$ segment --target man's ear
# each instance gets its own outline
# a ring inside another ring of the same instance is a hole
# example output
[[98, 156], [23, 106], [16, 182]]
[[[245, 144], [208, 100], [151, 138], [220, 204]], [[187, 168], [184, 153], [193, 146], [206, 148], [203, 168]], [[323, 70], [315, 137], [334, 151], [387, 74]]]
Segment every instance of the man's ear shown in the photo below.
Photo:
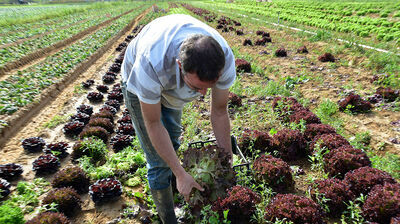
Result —
[[177, 62], [180, 69], [182, 69], [182, 67], [181, 63], [179, 59], [176, 59]]

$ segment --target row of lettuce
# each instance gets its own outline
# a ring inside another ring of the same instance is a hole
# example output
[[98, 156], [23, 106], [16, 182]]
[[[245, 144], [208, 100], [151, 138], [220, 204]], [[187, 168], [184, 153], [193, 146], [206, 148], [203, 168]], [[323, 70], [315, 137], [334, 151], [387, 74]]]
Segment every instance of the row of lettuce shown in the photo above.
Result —
[[104, 8], [120, 7], [118, 6], [122, 5], [126, 6], [130, 3], [120, 2], [102, 2], [100, 3], [67, 4], [49, 5], [44, 5], [14, 6], [4, 6], [0, 8], [0, 27], [1, 33], [6, 32], [20, 30], [18, 29], [22, 27], [29, 28], [33, 24], [43, 24], [43, 21], [50, 19], [56, 19], [63, 16], [68, 15], [74, 14], [82, 12], [90, 12], [93, 10], [98, 10]]
[[233, 4], [228, 4], [221, 2], [207, 2], [210, 4], [215, 4], [219, 7], [237, 11], [246, 14], [250, 13], [253, 14], [273, 18], [279, 18], [282, 20], [292, 22], [322, 29], [346, 33], [353, 33], [361, 37], [373, 37], [379, 40], [400, 42], [400, 21], [395, 19], [381, 18], [376, 18], [365, 16], [361, 16], [349, 14], [343, 15], [334, 10], [318, 10], [308, 7], [312, 2], [297, 4], [297, 2], [284, 2], [262, 3], [255, 3], [254, 1], [240, 1]]
[[49, 86], [62, 80], [63, 76], [88, 58], [106, 43], [109, 39], [113, 37], [146, 8], [142, 7], [116, 20], [108, 26], [98, 30], [75, 43], [60, 51], [53, 55], [48, 57], [43, 61], [37, 64], [8, 77], [0, 82], [0, 114], [12, 114], [24, 106], [31, 103]]
[[[85, 13], [80, 15], [72, 16], [68, 16], [68, 18], [60, 17], [61, 27], [60, 29], [46, 29], [47, 32], [52, 31], [43, 36], [28, 40], [16, 45], [12, 45], [1, 49], [0, 52], [0, 66], [4, 66], [6, 64], [10, 62], [16, 61], [21, 58], [37, 50], [45, 48], [50, 46], [56, 43], [71, 37], [91, 27], [99, 24], [103, 22], [121, 14], [138, 6], [138, 4], [130, 4], [129, 7], [107, 8], [93, 12], [89, 14]], [[17, 41], [16, 37], [9, 40], [11, 41]], [[8, 35], [3, 37], [3, 39], [8, 39]], [[33, 31], [33, 33], [40, 32], [42, 31]], [[29, 33], [27, 30], [23, 33]], [[33, 28], [34, 30], [39, 28]], [[104, 16], [106, 14], [109, 16]], [[67, 26], [69, 27], [62, 27]]]
[[1, 45], [12, 43], [19, 40], [31, 37], [35, 35], [42, 34], [49, 31], [55, 31], [65, 26], [72, 25], [77, 22], [82, 21], [86, 19], [93, 19], [97, 16], [104, 16], [106, 20], [105, 14], [108, 13], [109, 16], [115, 16], [120, 14], [124, 12], [126, 7], [120, 7], [116, 8], [106, 8], [98, 10], [91, 10], [87, 12], [78, 12], [76, 13], [54, 18], [51, 18], [33, 23], [17, 25], [16, 24], [15, 29], [11, 30], [4, 27], [1, 28], [2, 32], [0, 42]]

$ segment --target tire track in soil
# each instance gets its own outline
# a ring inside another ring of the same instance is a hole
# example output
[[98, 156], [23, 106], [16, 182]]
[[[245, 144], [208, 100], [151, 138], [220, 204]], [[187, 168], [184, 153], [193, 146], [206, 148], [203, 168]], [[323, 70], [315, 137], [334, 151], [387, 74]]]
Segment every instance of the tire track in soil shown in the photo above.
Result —
[[45, 123], [49, 121], [65, 106], [71, 103], [69, 99], [73, 97], [74, 91], [74, 86], [78, 85], [82, 82], [94, 76], [106, 62], [114, 55], [114, 50], [121, 40], [124, 40], [125, 36], [136, 26], [145, 15], [149, 12], [150, 8], [148, 8], [134, 19], [123, 29], [115, 36], [111, 39], [102, 47], [92, 55], [84, 62], [79, 65], [58, 83], [54, 84], [44, 91], [36, 102], [22, 109], [12, 116], [10, 120], [8, 121], [9, 125], [3, 129], [0, 135], [0, 147], [1, 163], [8, 162], [23, 162], [27, 155], [23, 150], [20, 141], [28, 136], [38, 136], [38, 133]]
[[30, 37], [20, 39], [11, 43], [3, 44], [5, 45], [0, 45], [0, 50], [8, 47], [17, 45], [26, 41], [32, 40], [33, 39], [40, 38], [53, 32], [69, 28], [69, 27], [83, 23], [94, 18], [87, 18], [87, 19], [70, 24], [60, 27], [57, 28], [40, 34], [34, 35]]
[[144, 5], [137, 7], [101, 23], [93, 26], [71, 37], [56, 43], [48, 47], [38, 50], [27, 55], [19, 59], [10, 62], [6, 64], [2, 67], [0, 67], [0, 76], [1, 80], [4, 80], [3, 76], [4, 76], [8, 73], [13, 73], [13, 70], [21, 69], [25, 68], [24, 66], [28, 65], [30, 66], [62, 49], [68, 46], [101, 28], [111, 23], [119, 18], [143, 7]]

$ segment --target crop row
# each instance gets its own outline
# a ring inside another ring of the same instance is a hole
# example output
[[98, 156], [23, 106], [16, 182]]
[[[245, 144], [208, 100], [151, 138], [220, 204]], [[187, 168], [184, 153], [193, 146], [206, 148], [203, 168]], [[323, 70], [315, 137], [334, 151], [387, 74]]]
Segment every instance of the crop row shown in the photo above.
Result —
[[[269, 17], [278, 18], [288, 21], [315, 27], [339, 32], [348, 33], [352, 32], [362, 37], [375, 36], [379, 40], [391, 41], [393, 40], [400, 41], [400, 22], [393, 21], [383, 18], [375, 18], [356, 16], [347, 17], [342, 15], [333, 15], [323, 11], [310, 11], [306, 8], [286, 8], [282, 6], [275, 6], [270, 3], [257, 4], [247, 1], [233, 4], [216, 3], [214, 2], [211, 4], [217, 4], [217, 6], [226, 8], [231, 10], [242, 11], [246, 13], [253, 13]], [[300, 10], [303, 13], [299, 13]]]
[[[4, 44], [11, 43], [18, 40], [23, 38], [27, 38], [38, 34], [42, 34], [49, 31], [55, 31], [68, 25], [73, 25], [78, 22], [87, 19], [92, 19], [97, 16], [104, 16], [104, 19], [108, 18], [103, 15], [107, 14], [110, 18], [116, 16], [130, 9], [131, 7], [122, 6], [124, 7], [108, 8], [103, 8], [96, 10], [89, 10], [86, 12], [80, 12], [59, 17], [43, 21], [33, 24], [26, 24], [13, 27], [16, 29], [15, 32], [11, 32], [6, 35], [1, 36], [0, 40], [0, 44]], [[6, 28], [0, 29], [5, 33]]]
[[[378, 13], [382, 12], [389, 14], [398, 10], [399, 5], [393, 2], [371, 2], [366, 4], [365, 2], [355, 4], [354, 2], [350, 3], [342, 2], [322, 2], [318, 4], [310, 4], [309, 2], [297, 1], [292, 1], [290, 2], [276, 2], [276, 4], [273, 4], [273, 7], [282, 8], [302, 9], [312, 11], [318, 11], [323, 12], [326, 14], [331, 14], [345, 16], [351, 16], [355, 14], [359, 16], [365, 16], [363, 15]], [[400, 14], [396, 13], [398, 14], [394, 14], [394, 17], [400, 17]], [[387, 17], [387, 15], [381, 14], [381, 17]]]
[[[1, 59], [0, 62], [0, 66], [3, 66], [9, 62], [17, 60], [38, 49], [45, 48], [53, 44], [68, 38], [102, 22], [110, 18], [104, 17], [97, 17], [92, 20], [88, 20], [82, 23], [76, 24], [72, 26], [67, 29], [57, 30], [56, 32], [52, 32], [42, 37], [26, 41], [21, 44], [14, 46], [7, 47], [0, 50], [0, 55]], [[100, 12], [98, 15], [104, 14], [104, 12]]]
[[[89, 4], [71, 5], [58, 5], [36, 6], [32, 6], [4, 7], [0, 9], [0, 27], [8, 27], [12, 30], [16, 30], [15, 27], [21, 24], [27, 24], [63, 16], [80, 12], [84, 12], [93, 9], [110, 8], [117, 7], [120, 5], [128, 5], [125, 3], [105, 3], [100, 3]], [[7, 30], [3, 30], [7, 32]]]
[[47, 58], [42, 62], [22, 71], [19, 71], [18, 74], [12, 75], [5, 80], [0, 82], [0, 114], [13, 113], [22, 107], [30, 103], [44, 90], [49, 86], [57, 82], [77, 65], [89, 57], [98, 49], [110, 38], [118, 32], [136, 16], [141, 12], [141, 10], [137, 10], [132, 13], [126, 15], [118, 19], [110, 25], [101, 29], [72, 45]]

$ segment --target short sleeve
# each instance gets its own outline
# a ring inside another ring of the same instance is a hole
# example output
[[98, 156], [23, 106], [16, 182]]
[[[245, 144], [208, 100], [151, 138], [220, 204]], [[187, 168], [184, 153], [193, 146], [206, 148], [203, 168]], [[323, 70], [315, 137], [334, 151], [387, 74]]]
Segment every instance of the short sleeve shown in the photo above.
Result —
[[230, 48], [226, 48], [227, 50], [225, 53], [225, 64], [223, 72], [221, 76], [218, 80], [216, 84], [216, 87], [219, 89], [227, 89], [231, 87], [229, 86], [232, 86], [236, 78], [235, 58], [234, 57], [232, 50]]
[[162, 85], [159, 80], [156, 72], [152, 64], [148, 59], [148, 58], [143, 55], [139, 56], [141, 57], [137, 57], [132, 67], [133, 74], [129, 76], [135, 79], [129, 80], [133, 85], [131, 85], [134, 89], [135, 94], [138, 96], [139, 100], [145, 103], [150, 104], [155, 104], [159, 102], [161, 98]]

